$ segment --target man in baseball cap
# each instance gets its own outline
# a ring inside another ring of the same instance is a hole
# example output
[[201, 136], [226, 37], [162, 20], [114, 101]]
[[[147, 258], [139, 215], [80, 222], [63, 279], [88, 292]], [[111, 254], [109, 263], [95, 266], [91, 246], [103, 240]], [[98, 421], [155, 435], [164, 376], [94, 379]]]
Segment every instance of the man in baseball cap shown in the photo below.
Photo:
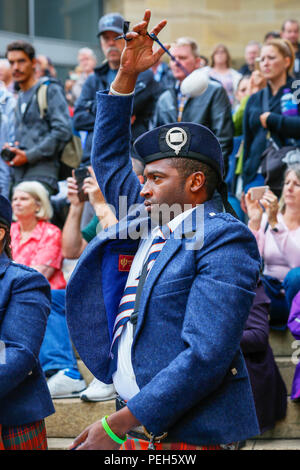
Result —
[[[124, 34], [124, 27], [128, 24], [124, 19], [120, 13], [109, 13], [100, 18], [98, 24], [98, 36], [100, 44], [105, 60], [100, 66], [95, 68], [93, 73], [89, 75], [83, 86], [81, 94], [76, 103], [74, 115], [74, 126], [77, 131], [86, 131], [86, 137], [82, 159], [83, 165], [89, 165], [91, 153], [94, 127], [97, 106], [96, 103], [96, 92], [109, 89], [110, 85], [115, 78], [120, 65], [121, 55], [125, 45], [125, 40], [121, 38], [117, 40], [115, 39]], [[139, 74], [136, 86], [136, 93], [132, 113], [132, 129], [133, 140], [149, 129], [149, 122], [153, 114], [154, 108], [159, 92], [159, 88], [151, 70], [147, 70]]]
[[98, 37], [103, 33], [106, 31], [113, 31], [117, 33], [119, 35], [123, 34], [124, 20], [124, 18], [118, 13], [110, 13], [106, 15], [105, 15], [99, 19], [98, 26]]

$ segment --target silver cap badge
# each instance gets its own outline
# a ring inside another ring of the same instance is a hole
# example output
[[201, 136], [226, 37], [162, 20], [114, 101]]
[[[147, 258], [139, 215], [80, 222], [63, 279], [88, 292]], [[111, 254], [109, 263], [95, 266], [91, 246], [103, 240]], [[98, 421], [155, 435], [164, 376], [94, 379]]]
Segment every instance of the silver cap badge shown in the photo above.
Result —
[[174, 150], [176, 155], [178, 155], [181, 149], [186, 143], [188, 139], [188, 138], [187, 134], [185, 130], [179, 127], [174, 127], [170, 129], [169, 129], [166, 135], [166, 142], [168, 146]]

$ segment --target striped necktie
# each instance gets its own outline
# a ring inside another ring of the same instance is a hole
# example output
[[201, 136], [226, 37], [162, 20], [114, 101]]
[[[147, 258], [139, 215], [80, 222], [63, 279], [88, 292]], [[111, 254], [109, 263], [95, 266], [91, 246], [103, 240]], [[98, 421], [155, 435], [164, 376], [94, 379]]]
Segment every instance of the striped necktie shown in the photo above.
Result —
[[181, 122], [182, 120], [182, 116], [184, 108], [188, 98], [187, 96], [182, 94], [179, 91], [177, 99], [178, 112], [177, 117], [177, 122]]
[[[119, 305], [118, 313], [114, 324], [113, 335], [110, 352], [110, 356], [114, 364], [114, 371], [117, 367], [117, 358], [118, 342], [124, 327], [129, 320], [134, 311], [136, 298], [137, 289], [142, 275], [140, 275], [129, 285], [125, 289]], [[160, 234], [154, 238], [145, 264], [147, 265], [146, 270], [146, 278], [152, 268], [154, 263], [166, 242], [166, 237], [160, 230]], [[144, 267], [142, 271], [143, 273]]]

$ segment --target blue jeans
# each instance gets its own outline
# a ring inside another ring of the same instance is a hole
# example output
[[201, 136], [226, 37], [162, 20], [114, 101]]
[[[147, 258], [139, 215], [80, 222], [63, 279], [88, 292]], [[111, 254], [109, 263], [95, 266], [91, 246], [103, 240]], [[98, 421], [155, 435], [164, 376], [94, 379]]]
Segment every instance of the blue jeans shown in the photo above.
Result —
[[51, 290], [52, 298], [51, 309], [43, 342], [40, 351], [39, 359], [44, 372], [51, 370], [60, 370], [68, 368], [77, 370], [77, 362], [73, 350], [67, 325], [65, 313], [65, 298], [66, 292], [63, 288], [62, 290]]
[[[290, 270], [286, 276], [282, 283], [277, 279], [267, 276], [263, 276], [262, 279], [266, 292], [271, 301], [270, 310], [270, 325], [276, 326], [277, 325], [286, 325], [293, 299], [300, 289], [300, 267]], [[279, 293], [282, 288], [285, 290], [285, 294]]]

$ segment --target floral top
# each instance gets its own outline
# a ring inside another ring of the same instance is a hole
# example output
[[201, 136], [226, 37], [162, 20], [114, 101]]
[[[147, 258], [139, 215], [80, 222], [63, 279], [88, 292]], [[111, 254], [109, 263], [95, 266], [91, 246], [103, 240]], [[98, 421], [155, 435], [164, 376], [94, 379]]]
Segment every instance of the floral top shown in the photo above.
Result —
[[35, 266], [44, 265], [55, 268], [55, 271], [49, 280], [52, 289], [63, 289], [67, 286], [61, 269], [63, 257], [62, 258], [61, 243], [61, 232], [59, 228], [52, 224], [45, 221], [39, 221], [29, 237], [29, 239], [22, 243], [21, 238], [20, 226], [19, 222], [13, 223], [11, 227], [12, 251], [13, 260], [21, 264], [34, 267]]

